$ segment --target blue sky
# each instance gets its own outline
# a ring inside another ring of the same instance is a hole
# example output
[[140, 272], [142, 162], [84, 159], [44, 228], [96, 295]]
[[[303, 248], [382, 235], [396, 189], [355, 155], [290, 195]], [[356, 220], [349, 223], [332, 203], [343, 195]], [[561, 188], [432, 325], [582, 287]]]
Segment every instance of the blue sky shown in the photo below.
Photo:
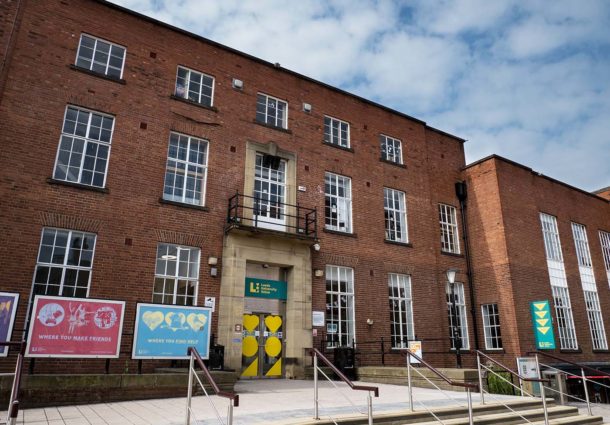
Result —
[[118, 4], [306, 75], [373, 100], [423, 120], [428, 124], [466, 139], [467, 163], [495, 153], [524, 164], [541, 173], [587, 190], [610, 186], [610, 2], [603, 0], [433, 0], [389, 1], [379, 0], [287, 1], [199, 0], [113, 0]]

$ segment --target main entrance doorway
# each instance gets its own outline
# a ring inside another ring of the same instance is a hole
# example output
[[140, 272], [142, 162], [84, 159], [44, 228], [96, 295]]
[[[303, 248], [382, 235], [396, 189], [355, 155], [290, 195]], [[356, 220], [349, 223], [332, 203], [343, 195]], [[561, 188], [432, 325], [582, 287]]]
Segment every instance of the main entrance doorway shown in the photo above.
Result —
[[261, 378], [279, 378], [283, 376], [282, 357], [283, 353], [283, 320], [282, 316], [268, 313], [255, 313], [253, 314], [243, 314], [243, 321], [242, 358], [242, 377]]

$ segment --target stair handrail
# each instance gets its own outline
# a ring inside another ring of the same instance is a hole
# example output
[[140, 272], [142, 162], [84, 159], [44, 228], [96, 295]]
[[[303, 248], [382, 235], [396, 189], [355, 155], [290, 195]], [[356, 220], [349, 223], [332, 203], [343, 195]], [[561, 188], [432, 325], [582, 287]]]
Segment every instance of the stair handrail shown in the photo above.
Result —
[[[411, 361], [411, 357], [424, 366], [448, 384], [454, 386], [466, 388], [467, 396], [467, 407], [468, 411], [469, 425], [473, 425], [474, 421], [471, 390], [479, 390], [479, 386], [480, 385], [461, 381], [455, 381], [444, 374], [419, 356], [408, 350], [401, 350], [401, 354], [405, 355], [407, 366], [407, 373], [409, 400], [409, 406], [411, 411], [414, 411], [413, 392], [412, 388], [411, 369], [415, 371], [423, 378], [446, 396], [451, 399], [455, 400], [443, 391], [441, 388], [412, 366]], [[438, 422], [443, 423], [436, 415], [421, 402], [418, 401]]]
[[229, 399], [229, 402], [227, 418], [227, 425], [232, 425], [233, 421], [233, 407], [239, 407], [239, 394], [234, 392], [221, 390], [205, 365], [196, 347], [188, 347], [187, 354], [190, 358], [189, 365], [189, 377], [187, 402], [186, 417], [186, 425], [190, 425], [190, 418], [192, 414], [191, 404], [193, 387], [193, 377], [198, 381], [212, 407], [216, 413], [220, 423], [224, 423], [209, 396], [204, 386], [195, 371], [194, 364], [196, 363], [203, 372], [205, 377], [217, 396]]
[[[318, 360], [320, 359], [344, 382], [353, 390], [368, 391], [367, 401], [368, 415], [368, 421], [369, 425], [373, 425], [373, 419], [372, 400], [371, 393], [374, 393], [374, 397], [379, 397], [379, 388], [375, 386], [356, 385], [348, 378], [325, 356], [316, 348], [310, 348], [309, 351], [313, 358], [314, 366], [314, 419], [319, 420], [318, 376]], [[322, 372], [321, 373], [330, 381], [330, 378]]]
[[[580, 401], [586, 402], [589, 416], [593, 416], [591, 404], [600, 404], [595, 402], [591, 402], [590, 399], [587, 384], [588, 378], [586, 377], [585, 370], [587, 370], [610, 378], [610, 374], [608, 373], [581, 363], [574, 362], [570, 360], [548, 353], [541, 351], [529, 351], [528, 355], [535, 354], [538, 363], [538, 355], [540, 355], [569, 364], [576, 367], [580, 368], [581, 372], [581, 377], [585, 396], [584, 400], [578, 397], [566, 393], [565, 395], [570, 398]], [[555, 370], [568, 376], [577, 376], [569, 373], [556, 367], [546, 364], [539, 363], [548, 368]], [[594, 382], [598, 385], [610, 389], [610, 386], [599, 382]], [[564, 395], [563, 391], [547, 387], [552, 391]], [[540, 374], [540, 366], [539, 369]]]
[[13, 375], [13, 380], [7, 413], [6, 425], [12, 425], [16, 424], [20, 404], [19, 395], [21, 387], [21, 381], [23, 364], [26, 347], [26, 341], [0, 341], [0, 346], [19, 347], [19, 350], [15, 368], [15, 372], [8, 375]]
[[[485, 369], [487, 371], [492, 373], [515, 388], [518, 388], [513, 382], [508, 380], [490, 368], [484, 365], [481, 361], [481, 356], [508, 372], [519, 379], [519, 389], [522, 397], [525, 394], [531, 397], [535, 396], [526, 392], [523, 388], [523, 382], [539, 382], [541, 386], [541, 395], [545, 425], [548, 425], [548, 408], [544, 391], [544, 382], [549, 382], [549, 379], [535, 378], [529, 378], [524, 376], [508, 367], [479, 350], [475, 350], [477, 357], [477, 366], [480, 391], [481, 404], [485, 404], [485, 391], [482, 380], [483, 375], [481, 369]], [[532, 423], [532, 422], [506, 404], [496, 398], [487, 390], [488, 395], [497, 401], [509, 410], [522, 418], [528, 423]]]

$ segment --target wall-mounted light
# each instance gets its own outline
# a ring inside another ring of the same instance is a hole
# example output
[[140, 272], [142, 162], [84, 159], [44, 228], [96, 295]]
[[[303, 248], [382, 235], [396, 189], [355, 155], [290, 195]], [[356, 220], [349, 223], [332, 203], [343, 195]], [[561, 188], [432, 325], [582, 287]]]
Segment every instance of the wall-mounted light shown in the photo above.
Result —
[[314, 276], [317, 277], [323, 277], [324, 275], [324, 271], [321, 269], [315, 269], [314, 272]]
[[316, 251], [320, 251], [320, 247], [321, 248], [319, 243], [316, 243], [312, 245], [312, 248]]
[[312, 105], [308, 103], [303, 103], [303, 111], [309, 113], [312, 111]]
[[218, 258], [213, 256], [210, 256], [208, 259], [208, 265], [213, 266], [217, 265], [218, 263]]
[[374, 320], [370, 318], [369, 319], [368, 317], [366, 322], [368, 326], [372, 326], [374, 324]]
[[233, 78], [232, 83], [233, 88], [240, 90], [243, 89], [243, 81], [239, 79]]

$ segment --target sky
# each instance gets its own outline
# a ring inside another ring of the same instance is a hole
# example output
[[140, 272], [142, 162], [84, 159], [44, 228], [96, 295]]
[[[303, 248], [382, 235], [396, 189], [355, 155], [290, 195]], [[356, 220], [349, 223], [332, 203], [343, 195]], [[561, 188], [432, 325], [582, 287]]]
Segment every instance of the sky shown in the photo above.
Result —
[[491, 154], [498, 154], [528, 166], [543, 174], [588, 191], [610, 186], [610, 0], [416, 0], [403, 1], [381, 0], [112, 0], [118, 4], [244, 52], [382, 104], [422, 120], [434, 127], [466, 139], [466, 161], [471, 162]]

